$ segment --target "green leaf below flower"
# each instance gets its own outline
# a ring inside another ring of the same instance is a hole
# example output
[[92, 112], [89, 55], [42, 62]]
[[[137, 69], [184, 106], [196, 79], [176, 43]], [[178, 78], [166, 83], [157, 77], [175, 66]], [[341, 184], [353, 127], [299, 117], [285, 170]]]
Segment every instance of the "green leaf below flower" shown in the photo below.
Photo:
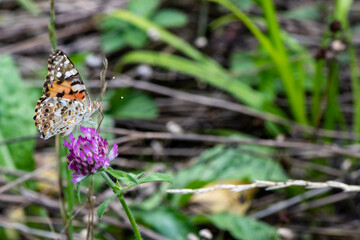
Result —
[[138, 184], [137, 180], [134, 177], [127, 173], [120, 170], [115, 170], [111, 168], [107, 168], [106, 171], [107, 172], [118, 180], [126, 182], [125, 183], [125, 184], [129, 182], [129, 181], [133, 183]]

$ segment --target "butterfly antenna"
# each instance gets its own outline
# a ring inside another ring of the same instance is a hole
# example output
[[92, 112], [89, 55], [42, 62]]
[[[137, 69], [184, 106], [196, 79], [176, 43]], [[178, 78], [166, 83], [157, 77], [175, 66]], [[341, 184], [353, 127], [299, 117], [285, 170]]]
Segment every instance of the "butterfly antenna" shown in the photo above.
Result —
[[108, 67], [108, 61], [104, 56], [103, 63], [103, 70], [102, 70], [100, 75], [101, 85], [100, 98], [100, 100], [101, 102], [105, 94], [107, 85], [106, 79], [106, 75]]
[[[102, 102], [106, 91], [107, 84], [106, 79], [106, 75], [108, 67], [108, 61], [104, 56], [103, 63], [103, 68], [100, 75], [101, 84], [100, 97], [100, 102]], [[99, 122], [97, 130], [99, 130], [99, 129], [104, 118], [104, 116], [102, 112], [102, 104], [100, 104], [99, 111], [98, 122]]]

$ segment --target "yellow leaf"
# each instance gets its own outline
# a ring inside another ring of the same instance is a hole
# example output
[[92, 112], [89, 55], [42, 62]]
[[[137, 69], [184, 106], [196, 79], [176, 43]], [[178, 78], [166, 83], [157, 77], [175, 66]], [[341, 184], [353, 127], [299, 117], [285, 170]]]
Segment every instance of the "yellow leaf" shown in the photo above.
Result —
[[[215, 213], [226, 212], [238, 215], [244, 215], [250, 206], [256, 189], [251, 189], [246, 191], [238, 192], [232, 192], [229, 190], [217, 190], [201, 194], [196, 194], [191, 197], [189, 202], [189, 206], [190, 210], [196, 213], [203, 213], [201, 214], [210, 213]], [[224, 180], [212, 182], [202, 187], [207, 188], [212, 187], [216, 185], [231, 184], [237, 185], [244, 184], [248, 184], [248, 182], [236, 180]]]

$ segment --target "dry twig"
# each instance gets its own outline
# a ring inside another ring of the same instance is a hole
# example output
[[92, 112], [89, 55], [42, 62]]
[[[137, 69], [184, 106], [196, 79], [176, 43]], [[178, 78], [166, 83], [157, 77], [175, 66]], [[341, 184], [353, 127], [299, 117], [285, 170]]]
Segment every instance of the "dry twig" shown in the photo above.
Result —
[[222, 190], [226, 189], [235, 192], [239, 192], [255, 188], [265, 188], [265, 190], [274, 190], [288, 187], [293, 186], [302, 186], [308, 189], [325, 188], [337, 188], [341, 189], [346, 192], [360, 192], [360, 186], [354, 185], [350, 185], [336, 181], [317, 182], [313, 182], [302, 180], [289, 180], [284, 182], [262, 181], [258, 180], [253, 183], [249, 184], [237, 185], [230, 185], [232, 184], [224, 185], [216, 185], [213, 187], [208, 188], [192, 189], [171, 189], [167, 190], [168, 193], [175, 194], [187, 194], [191, 193], [194, 194], [198, 194], [205, 193], [217, 190]]

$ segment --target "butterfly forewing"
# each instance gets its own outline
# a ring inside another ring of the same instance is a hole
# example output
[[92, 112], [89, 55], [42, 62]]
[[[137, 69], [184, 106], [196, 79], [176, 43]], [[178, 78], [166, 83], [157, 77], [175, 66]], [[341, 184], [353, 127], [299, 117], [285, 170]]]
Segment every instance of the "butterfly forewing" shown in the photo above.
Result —
[[43, 94], [49, 97], [60, 97], [71, 100], [79, 100], [84, 102], [84, 104], [89, 105], [90, 101], [84, 84], [77, 70], [74, 65], [64, 52], [57, 50], [51, 54], [48, 60], [48, 74], [45, 81], [44, 85]]
[[35, 124], [39, 129], [41, 133], [41, 137], [45, 139], [58, 134], [69, 135], [75, 126], [80, 124], [85, 121], [88, 121], [91, 116], [98, 107], [94, 108], [93, 106], [99, 106], [99, 103], [91, 101], [81, 78], [77, 70], [74, 65], [64, 52], [57, 50], [50, 55], [48, 61], [48, 74], [45, 81], [43, 91], [43, 96], [38, 100], [34, 115]]

